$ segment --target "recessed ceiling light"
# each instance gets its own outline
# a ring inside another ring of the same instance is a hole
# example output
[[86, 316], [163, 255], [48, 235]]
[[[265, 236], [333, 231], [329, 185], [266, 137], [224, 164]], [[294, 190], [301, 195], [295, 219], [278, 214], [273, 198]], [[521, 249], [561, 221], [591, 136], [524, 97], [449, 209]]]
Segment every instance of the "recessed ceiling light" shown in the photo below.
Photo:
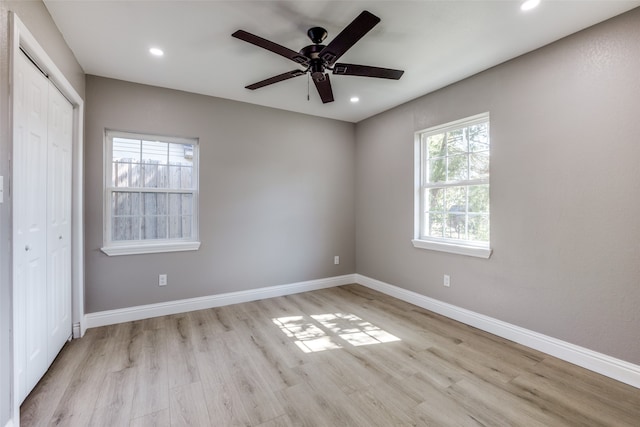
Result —
[[350, 102], [353, 103], [358, 103], [359, 101], [359, 97], [355, 96], [354, 96], [350, 98]]
[[521, 5], [521, 10], [526, 11], [533, 9], [539, 5], [540, 4], [540, 0], [525, 0]]
[[159, 57], [164, 55], [164, 53], [161, 49], [153, 47], [149, 49], [149, 51], [152, 55], [157, 56]]

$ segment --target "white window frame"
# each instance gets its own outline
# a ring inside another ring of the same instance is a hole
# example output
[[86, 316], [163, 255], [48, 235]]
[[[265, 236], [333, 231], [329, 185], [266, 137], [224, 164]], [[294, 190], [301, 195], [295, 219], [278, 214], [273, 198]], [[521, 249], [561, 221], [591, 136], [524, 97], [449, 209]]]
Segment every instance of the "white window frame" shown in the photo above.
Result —
[[[104, 135], [104, 171], [103, 176], [104, 180], [103, 189], [103, 246], [100, 250], [110, 256], [142, 254], [198, 250], [200, 246], [198, 227], [199, 219], [199, 142], [197, 138], [186, 138], [136, 133], [106, 129]], [[112, 186], [113, 138], [123, 138], [193, 145], [193, 154], [192, 189], [154, 188], [149, 188], [127, 187], [131, 192], [183, 193], [193, 195], [192, 237], [188, 239], [167, 239], [116, 241], [111, 240], [112, 225], [111, 208], [112, 192], [121, 191], [126, 187], [116, 187]]]
[[[423, 135], [431, 135], [466, 127], [477, 123], [490, 122], [490, 116], [487, 112], [459, 120], [415, 132], [414, 136], [415, 152], [415, 163], [414, 224], [414, 237], [412, 241], [413, 246], [417, 248], [439, 251], [488, 259], [492, 252], [490, 242], [484, 243], [476, 242], [460, 239], [442, 238], [423, 235], [425, 215], [424, 189], [429, 185], [423, 181], [426, 175], [423, 169], [426, 163], [422, 140]], [[481, 179], [469, 180], [455, 182], [455, 185], [461, 185], [466, 186], [482, 184], [490, 185], [490, 177]]]

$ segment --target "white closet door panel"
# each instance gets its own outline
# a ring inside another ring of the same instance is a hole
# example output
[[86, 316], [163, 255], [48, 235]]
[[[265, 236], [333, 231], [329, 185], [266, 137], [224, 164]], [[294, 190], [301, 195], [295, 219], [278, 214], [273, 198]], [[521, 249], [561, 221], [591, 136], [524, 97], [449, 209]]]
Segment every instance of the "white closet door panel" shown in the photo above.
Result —
[[50, 83], [49, 98], [48, 144], [48, 166], [47, 206], [48, 224], [47, 254], [48, 290], [47, 296], [48, 304], [48, 359], [51, 363], [72, 333], [71, 304], [71, 189], [72, 121], [73, 107], [54, 86]]
[[[14, 233], [13, 256], [13, 271], [15, 314], [14, 318], [15, 348], [14, 372], [17, 391], [21, 401], [25, 397], [26, 383], [26, 342], [23, 338], [26, 332], [26, 314], [23, 309], [26, 305], [26, 298], [24, 258], [22, 251], [24, 247], [24, 206], [18, 204], [19, 199], [14, 196], [13, 213], [13, 229]], [[17, 167], [16, 161], [24, 158], [23, 149], [27, 131], [25, 78], [23, 69], [18, 61], [13, 80], [14, 96], [14, 149], [14, 178], [13, 191], [23, 193], [21, 189], [23, 170]]]
[[27, 394], [37, 383], [49, 366], [47, 352], [46, 325], [46, 279], [43, 278], [43, 261], [41, 257], [29, 260], [27, 267], [26, 278], [26, 348], [27, 356], [26, 365], [27, 367], [26, 372], [27, 376], [26, 383], [28, 389]]
[[18, 307], [17, 323], [15, 333], [24, 340], [18, 344], [18, 351], [24, 358], [15, 362], [25, 364], [18, 369], [19, 375], [18, 384], [25, 387], [17, 392], [24, 398], [48, 368], [46, 318], [47, 301], [46, 242], [47, 241], [46, 196], [42, 190], [47, 186], [47, 162], [48, 80], [21, 54], [17, 64], [17, 84], [14, 94], [16, 99], [14, 153], [14, 287], [18, 301], [24, 305]]

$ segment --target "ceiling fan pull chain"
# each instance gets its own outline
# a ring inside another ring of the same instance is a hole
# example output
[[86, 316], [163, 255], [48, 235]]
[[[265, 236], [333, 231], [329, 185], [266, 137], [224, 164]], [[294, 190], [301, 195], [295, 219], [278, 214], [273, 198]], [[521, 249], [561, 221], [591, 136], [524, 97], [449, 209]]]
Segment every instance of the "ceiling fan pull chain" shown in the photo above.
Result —
[[307, 94], [307, 100], [310, 101], [310, 75], [311, 74], [307, 73], [308, 78], [308, 82], [307, 89], [308, 89]]

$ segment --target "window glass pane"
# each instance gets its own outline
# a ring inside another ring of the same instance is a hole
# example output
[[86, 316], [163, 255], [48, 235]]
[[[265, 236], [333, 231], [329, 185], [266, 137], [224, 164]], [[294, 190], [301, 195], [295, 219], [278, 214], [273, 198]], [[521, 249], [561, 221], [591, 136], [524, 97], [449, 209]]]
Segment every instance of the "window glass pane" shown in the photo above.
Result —
[[193, 164], [193, 151], [194, 147], [190, 144], [181, 144], [169, 143], [169, 164], [174, 165], [189, 165], [189, 166]]
[[141, 141], [137, 139], [117, 138], [113, 137], [113, 154], [112, 158], [114, 162], [125, 161], [129, 163], [133, 162], [136, 163], [140, 163], [141, 155], [140, 151], [141, 149]]
[[126, 163], [114, 162], [112, 164], [112, 186], [117, 187], [123, 187], [129, 186], [129, 171], [130, 167]]
[[147, 162], [156, 162], [160, 164], [167, 164], [168, 160], [168, 143], [156, 141], [146, 141], [146, 140], [142, 142], [142, 161], [146, 163]]
[[143, 202], [144, 210], [143, 216], [143, 239], [165, 239], [168, 237], [167, 218], [168, 213], [167, 210], [167, 194], [163, 193], [143, 193]]
[[182, 220], [182, 216], [169, 216], [169, 238], [176, 239], [180, 239], [184, 237], [183, 235]]
[[193, 199], [193, 194], [179, 194], [173, 193], [169, 195], [169, 238], [190, 238], [192, 231]]
[[139, 215], [140, 211], [140, 193], [122, 192], [112, 192], [112, 215], [116, 216], [133, 215]]
[[447, 132], [447, 153], [449, 156], [453, 155], [466, 153], [468, 150], [467, 141], [464, 135], [464, 128], [462, 129], [458, 129], [451, 131]]
[[125, 217], [113, 217], [112, 226], [112, 241], [135, 240], [140, 240], [140, 226], [140, 221], [139, 217], [123, 216]]
[[172, 193], [168, 195], [169, 197], [169, 215], [175, 216], [176, 215], [180, 215], [182, 212], [182, 194], [181, 194]]
[[188, 215], [184, 215], [183, 217], [182, 215], [182, 238], [188, 239], [187, 238], [192, 238], [192, 216]]
[[489, 151], [483, 151], [485, 152], [474, 153], [470, 155], [469, 160], [469, 179], [481, 179], [489, 177]]
[[444, 237], [444, 221], [445, 215], [437, 213], [431, 213], [426, 215], [428, 222], [429, 226], [428, 228], [429, 236], [434, 237]]
[[144, 216], [143, 219], [142, 231], [143, 239], [166, 239], [168, 235], [167, 222], [167, 216]]
[[445, 237], [457, 239], [465, 239], [466, 227], [465, 220], [466, 222], [466, 215], [464, 211], [457, 212], [455, 211], [450, 211], [447, 216], [447, 221], [445, 231]]
[[112, 184], [116, 187], [139, 187], [141, 182], [141, 166], [139, 163], [135, 163], [127, 159], [124, 159], [118, 162], [113, 162], [112, 175]]
[[167, 195], [163, 193], [143, 193], [143, 215], [167, 215], [167, 208], [166, 203], [167, 199]]
[[192, 167], [188, 166], [176, 165], [170, 165], [169, 168], [169, 187], [173, 189], [187, 189], [191, 188], [192, 183], [191, 179], [192, 171]]
[[428, 190], [428, 211], [435, 211], [444, 212], [444, 202], [445, 188], [432, 188]]
[[157, 206], [158, 211], [157, 212], [158, 215], [165, 215], [165, 216], [169, 214], [168, 195], [169, 194], [163, 193], [158, 193], [157, 195], [158, 199]]
[[446, 155], [445, 149], [444, 138], [444, 134], [439, 134], [435, 135], [431, 135], [426, 138], [427, 154], [428, 158], [443, 157]]
[[448, 157], [448, 173], [447, 180], [451, 181], [464, 180], [468, 180], [468, 167], [467, 163], [468, 155], [457, 155], [459, 156]]
[[194, 183], [193, 182], [193, 167], [189, 166], [183, 166], [181, 169], [181, 189], [189, 189], [193, 188]]
[[191, 194], [182, 194], [181, 197], [182, 203], [181, 207], [182, 211], [181, 210], [182, 215], [192, 215], [193, 213], [193, 195]]
[[436, 158], [428, 161], [428, 167], [429, 171], [428, 182], [433, 183], [442, 182], [446, 181], [446, 158]]
[[446, 211], [451, 212], [466, 212], [466, 204], [467, 186], [453, 186], [445, 188], [445, 205]]
[[489, 213], [489, 185], [480, 185], [478, 186], [469, 186], [468, 191], [469, 198], [468, 199], [468, 206], [469, 212], [476, 212]]
[[469, 220], [469, 240], [479, 242], [489, 242], [490, 235], [490, 231], [489, 214], [482, 214], [480, 215], [470, 215]]
[[489, 130], [488, 123], [480, 123], [482, 124], [473, 125], [468, 128], [469, 152], [485, 151], [489, 150]]
[[167, 174], [168, 166], [160, 164], [158, 161], [146, 161], [142, 166], [142, 175], [141, 179], [142, 187], [147, 188], [168, 188], [168, 183]]

